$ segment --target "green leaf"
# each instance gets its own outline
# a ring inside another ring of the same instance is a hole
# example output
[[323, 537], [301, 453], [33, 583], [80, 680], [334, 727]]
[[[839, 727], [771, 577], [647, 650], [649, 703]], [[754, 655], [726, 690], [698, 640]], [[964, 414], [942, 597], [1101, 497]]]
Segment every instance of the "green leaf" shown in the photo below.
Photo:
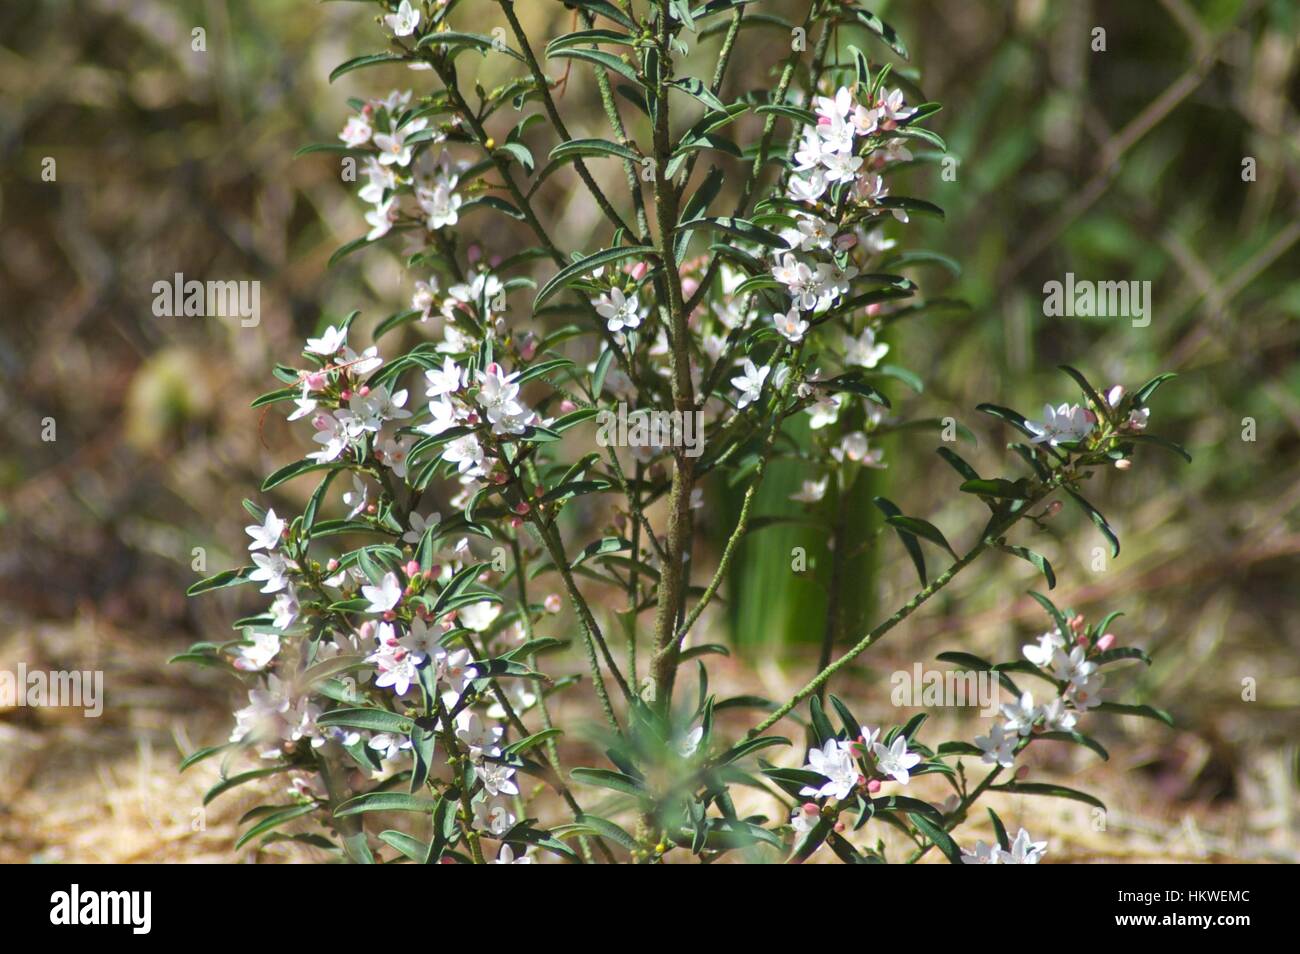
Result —
[[354, 70], [387, 63], [402, 62], [406, 60], [405, 56], [392, 53], [379, 53], [355, 57], [339, 65], [328, 75], [331, 83], [341, 76]]
[[854, 17], [873, 34], [881, 40], [891, 49], [905, 60], [909, 59], [909, 52], [893, 27], [883, 21], [873, 13], [865, 9], [857, 8], [853, 10]]
[[965, 481], [960, 486], [960, 491], [974, 494], [1002, 499], [1025, 500], [1029, 499], [1029, 492], [1024, 480], [1012, 481], [1002, 478], [977, 478]]
[[[927, 573], [924, 555], [914, 534], [895, 525], [895, 530], [913, 562], [922, 586], [927, 585]], [[884, 513], [887, 521], [891, 517], [902, 515], [898, 507], [889, 500], [881, 496], [873, 497], [873, 503]]]
[[1175, 725], [1172, 717], [1167, 711], [1147, 705], [1138, 705], [1109, 702], [1102, 702], [1096, 707], [1095, 711], [1142, 717], [1162, 722], [1171, 727]]
[[203, 799], [203, 806], [207, 805], [223, 793], [248, 782], [274, 774], [291, 770], [293, 765], [283, 764], [247, 771], [222, 780], [208, 790]]
[[1106, 538], [1110, 544], [1112, 558], [1118, 557], [1120, 550], [1120, 543], [1118, 537], [1111, 528], [1103, 515], [1089, 502], [1079, 494], [1067, 486], [1065, 491], [1087, 514], [1092, 521]]
[[1140, 406], [1145, 405], [1149, 399], [1160, 386], [1166, 381], [1176, 377], [1176, 373], [1166, 372], [1156, 376], [1141, 387], [1136, 393], [1134, 397], [1134, 403]]
[[1050, 563], [1046, 558], [1034, 551], [1023, 546], [1009, 545], [1002, 545], [1000, 549], [1029, 562], [1038, 568], [1043, 575], [1050, 589], [1054, 588], [1056, 584], [1056, 576]]
[[775, 249], [784, 249], [788, 247], [786, 241], [779, 236], [745, 219], [730, 217], [704, 218], [696, 219], [679, 224], [678, 230], [701, 230], [722, 232]]
[[418, 863], [423, 863], [429, 855], [430, 845], [403, 832], [392, 830], [386, 830], [378, 834], [379, 839], [407, 858]]
[[414, 724], [410, 718], [387, 710], [367, 707], [330, 710], [317, 718], [317, 724], [321, 726], [345, 726], [379, 732], [392, 733], [405, 736], [412, 732]]
[[956, 843], [949, 834], [933, 822], [918, 812], [909, 812], [908, 817], [920, 832], [944, 854], [952, 864], [962, 864], [961, 852]]
[[241, 568], [226, 570], [204, 579], [190, 586], [186, 592], [189, 597], [213, 590], [242, 584], [249, 581], [248, 577], [256, 568], [252, 566], [241, 567]]
[[636, 162], [640, 161], [641, 155], [635, 150], [627, 146], [606, 140], [594, 138], [586, 138], [567, 141], [556, 146], [549, 155], [549, 160], [562, 162], [589, 156], [612, 156]]
[[936, 527], [923, 519], [896, 514], [886, 517], [886, 522], [895, 527], [922, 538], [943, 548], [956, 559], [957, 555], [944, 536]]
[[334, 469], [341, 465], [336, 462], [319, 463], [309, 459], [304, 459], [292, 463], [280, 468], [267, 477], [263, 482], [261, 489], [264, 493], [289, 480], [304, 474], [321, 470]]
[[337, 817], [380, 811], [396, 811], [432, 814], [437, 806], [436, 800], [393, 791], [365, 793], [349, 799], [338, 806], [332, 814]]
[[591, 829], [594, 833], [617, 843], [629, 851], [635, 850], [637, 846], [635, 839], [617, 824], [601, 817], [583, 813], [577, 817], [578, 823]]
[[1063, 786], [1050, 783], [1020, 782], [1009, 782], [1004, 784], [991, 786], [993, 790], [1019, 794], [1036, 795], [1064, 798], [1082, 802], [1089, 805], [1106, 810], [1105, 804], [1095, 797], [1083, 792]]
[[575, 768], [570, 771], [571, 778], [580, 783], [611, 789], [635, 797], [640, 800], [649, 800], [650, 794], [638, 780], [628, 775], [611, 770], [592, 768]]
[[548, 58], [557, 58], [566, 57], [580, 59], [611, 70], [640, 87], [641, 83], [632, 66], [620, 57], [607, 52], [588, 48], [578, 47], [560, 49], [548, 54]]
[[1105, 761], [1109, 761], [1109, 755], [1106, 749], [1096, 740], [1075, 731], [1048, 731], [1034, 736], [1035, 740], [1040, 739], [1059, 741], [1068, 741], [1089, 748]]
[[586, 257], [564, 268], [542, 287], [535, 299], [534, 304], [535, 309], [557, 292], [575, 279], [582, 277], [602, 266], [631, 257], [653, 255], [653, 249], [645, 246], [623, 246], [603, 250]]
[[236, 851], [258, 836], [294, 819], [298, 818], [316, 811], [318, 807], [314, 802], [290, 807], [269, 815], [239, 838], [235, 844]]

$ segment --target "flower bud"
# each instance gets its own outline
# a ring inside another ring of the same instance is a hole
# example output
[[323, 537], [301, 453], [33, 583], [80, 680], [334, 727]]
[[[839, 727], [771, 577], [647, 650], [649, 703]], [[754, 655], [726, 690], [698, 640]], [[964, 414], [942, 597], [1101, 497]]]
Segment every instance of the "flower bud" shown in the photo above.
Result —
[[558, 614], [562, 607], [562, 602], [559, 594], [551, 593], [546, 596], [543, 604], [546, 611], [552, 614]]
[[528, 514], [531, 508], [527, 501], [520, 501], [514, 508], [514, 512], [522, 516]]
[[879, 792], [882, 786], [881, 781], [873, 778], [867, 782], [867, 792], [873, 795]]
[[1115, 636], [1112, 634], [1104, 634], [1097, 642], [1096, 646], [1097, 650], [1103, 652], [1112, 647], [1116, 640]]
[[837, 821], [834, 826], [834, 830], [838, 833], [842, 833], [845, 829], [845, 824], [841, 821]]
[[340, 393], [340, 399], [346, 401], [350, 400], [352, 396], [351, 390], [347, 389], [343, 389]]
[[812, 816], [819, 814], [820, 810], [816, 803], [810, 801], [805, 803], [802, 807], [802, 810], [805, 815]]
[[1115, 468], [1122, 471], [1127, 471], [1131, 469], [1132, 463], [1130, 459], [1126, 458], [1121, 458], [1123, 459], [1116, 460], [1114, 464]]
[[413, 578], [420, 574], [421, 570], [419, 563], [415, 560], [411, 560], [406, 564], [405, 569], [407, 576]]
[[1044, 518], [1049, 518], [1054, 517], [1061, 512], [1063, 505], [1061, 501], [1057, 500], [1052, 500], [1043, 513]]

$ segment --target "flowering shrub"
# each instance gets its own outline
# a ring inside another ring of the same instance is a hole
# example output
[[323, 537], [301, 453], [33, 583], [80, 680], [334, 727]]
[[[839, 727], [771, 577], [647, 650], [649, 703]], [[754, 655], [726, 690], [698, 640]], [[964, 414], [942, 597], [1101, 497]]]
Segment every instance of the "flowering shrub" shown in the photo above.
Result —
[[[255, 582], [271, 607], [236, 623], [241, 639], [196, 645], [181, 658], [226, 668], [249, 682], [229, 743], [194, 753], [184, 763], [249, 751], [266, 764], [222, 779], [208, 797], [268, 774], [291, 778], [290, 801], [252, 811], [241, 840], [300, 839], [353, 859], [525, 863], [537, 858], [657, 861], [669, 854], [803, 860], [825, 843], [844, 861], [885, 861], [884, 846], [849, 834], [876, 821], [907, 833], [917, 859], [936, 847], [953, 862], [1036, 863], [1047, 847], [1022, 829], [1013, 838], [993, 814], [997, 843], [960, 848], [951, 833], [987, 790], [1052, 795], [1101, 804], [1083, 792], [1016, 779], [1015, 759], [1030, 744], [1079, 744], [1105, 756], [1086, 724], [1104, 711], [1168, 718], [1156, 709], [1101, 701], [1105, 668], [1145, 654], [1116, 644], [1111, 616], [1092, 624], [1036, 593], [1050, 627], [1019, 659], [998, 663], [960, 652], [939, 658], [994, 675], [1011, 699], [986, 736], [926, 744], [921, 714], [902, 726], [864, 726], [826, 684], [983, 554], [999, 550], [1033, 563], [1053, 588], [1053, 567], [1009, 534], [1053, 514], [1062, 496], [1081, 506], [1118, 553], [1119, 541], [1081, 489], [1096, 467], [1125, 468], [1141, 443], [1181, 449], [1147, 432], [1148, 402], [1167, 374], [1129, 393], [1117, 385], [1103, 395], [1071, 367], [1082, 401], [1045, 407], [1040, 421], [992, 404], [980, 408], [1018, 430], [1023, 476], [984, 478], [947, 445], [938, 449], [987, 520], [962, 551], [931, 523], [875, 499], [920, 576], [918, 593], [783, 702], [711, 695], [706, 660], [716, 647], [687, 641], [725, 577], [771, 459], [803, 459], [809, 473], [796, 499], [815, 504], [832, 484], [846, 492], [864, 468], [886, 466], [875, 436], [918, 423], [893, 416], [885, 388], [917, 377], [892, 363], [882, 333], [926, 308], [903, 269], [928, 255], [895, 247], [911, 216], [942, 214], [931, 202], [890, 194], [891, 169], [943, 155], [943, 139], [922, 126], [940, 107], [910, 102], [887, 68], [836, 40], [838, 24], [854, 24], [905, 56], [894, 31], [856, 3], [813, 0], [777, 70], [776, 87], [724, 102], [720, 93], [756, 2], [567, 0], [581, 28], [541, 45], [522, 28], [511, 0], [379, 3], [390, 49], [346, 62], [334, 74], [395, 62], [430, 73], [433, 91], [357, 102], [333, 149], [361, 162], [368, 233], [336, 254], [400, 238], [413, 283], [411, 307], [379, 323], [363, 347], [352, 316], [307, 339], [300, 362], [275, 368], [282, 385], [253, 406], [286, 405], [311, 433], [311, 449], [265, 479], [263, 493], [310, 474], [319, 481], [300, 515], [247, 501], [250, 563], [195, 584], [190, 593]], [[572, 174], [609, 222], [604, 248], [564, 249], [530, 199], [551, 174]], [[572, 139], [539, 56], [593, 71], [612, 139]], [[704, 579], [690, 561], [694, 513], [707, 482], [744, 486], [739, 517], [714, 572]], [[588, 693], [606, 722], [596, 735], [607, 764], [564, 766], [551, 704], [558, 693]], [[456, 226], [472, 212], [517, 223], [532, 244], [483, 250], [463, 242]], [[466, 53], [511, 57], [518, 77], [490, 91], [458, 78]], [[803, 768], [782, 768], [766, 759], [793, 742], [768, 732], [806, 710], [808, 741]], [[574, 540], [564, 511], [598, 505], [615, 510], [615, 535]], [[710, 82], [682, 74], [673, 63], [692, 43], [719, 43]], [[919, 774], [941, 774], [954, 794], [939, 806], [904, 793]], [[724, 738], [715, 714], [750, 707], [766, 714], [741, 738]], [[775, 812], [741, 816], [732, 795], [738, 785], [767, 790]], [[627, 194], [606, 193], [587, 164], [621, 162]], [[414, 327], [423, 340], [405, 352], [380, 348], [393, 331]], [[558, 142], [538, 169], [533, 124], [547, 124]], [[812, 444], [800, 449], [781, 426], [808, 414]], [[727, 203], [721, 166], [695, 175], [706, 153], [738, 171]], [[757, 139], [743, 148], [722, 134], [757, 116]], [[625, 406], [624, 440], [604, 440], [615, 403]], [[576, 643], [587, 675], [555, 676]], [[924, 544], [952, 561], [937, 576], [928, 572]], [[466, 32], [494, 11], [509, 31]], [[677, 691], [683, 663], [698, 675], [694, 694]], [[574, 615], [573, 640], [559, 624], [562, 592]], [[286, 835], [285, 824], [311, 815], [318, 829]], [[375, 832], [372, 812], [411, 823]], [[626, 598], [625, 612], [600, 611], [611, 593]], [[548, 805], [566, 807], [570, 817], [541, 817]], [[1046, 684], [1029, 692], [1013, 680], [1024, 676]]]

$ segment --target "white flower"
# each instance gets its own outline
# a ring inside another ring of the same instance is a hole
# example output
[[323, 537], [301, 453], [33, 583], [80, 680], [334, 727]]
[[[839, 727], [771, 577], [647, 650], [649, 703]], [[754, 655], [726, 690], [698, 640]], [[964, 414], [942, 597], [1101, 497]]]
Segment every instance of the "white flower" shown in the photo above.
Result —
[[412, 684], [419, 680], [417, 656], [409, 652], [400, 650], [394, 654], [382, 654], [375, 660], [379, 673], [375, 681], [376, 686], [382, 688], [391, 686], [399, 697], [408, 692]]
[[600, 316], [606, 319], [608, 331], [617, 333], [626, 328], [635, 329], [641, 324], [637, 294], [626, 296], [620, 288], [611, 288], [608, 294], [602, 294], [594, 304], [596, 310]]
[[843, 396], [838, 393], [828, 395], [818, 400], [806, 409], [810, 416], [809, 429], [817, 430], [835, 423], [838, 418], [840, 410], [843, 404]]
[[378, 204], [364, 216], [366, 222], [371, 228], [366, 237], [368, 241], [375, 241], [387, 234], [396, 220], [397, 212], [395, 205], [396, 198], [392, 196]]
[[887, 466], [883, 462], [883, 450], [869, 448], [867, 435], [861, 431], [856, 431], [844, 436], [839, 445], [831, 449], [831, 456], [839, 462], [846, 460], [860, 464], [865, 467], [883, 469]]
[[449, 442], [443, 447], [443, 460], [456, 464], [459, 473], [466, 476], [481, 477], [485, 475], [484, 463], [485, 457], [476, 435], [470, 433]]
[[488, 629], [500, 614], [502, 608], [500, 604], [492, 601], [486, 600], [464, 606], [458, 610], [457, 617], [460, 622], [468, 628], [477, 632], [482, 632]]
[[313, 417], [313, 426], [317, 429], [312, 440], [323, 445], [321, 450], [305, 456], [322, 464], [336, 459], [349, 444], [349, 435], [343, 421], [351, 417], [350, 412], [339, 410], [332, 415], [322, 412]]
[[516, 795], [520, 792], [514, 779], [515, 769], [497, 762], [486, 761], [472, 765], [476, 776], [483, 784], [485, 790], [490, 796], [505, 795]]
[[1053, 672], [1057, 679], [1067, 681], [1073, 684], [1083, 683], [1091, 676], [1096, 669], [1096, 664], [1087, 660], [1086, 655], [1086, 649], [1082, 646], [1075, 646], [1068, 655], [1061, 648], [1055, 651], [1052, 658], [1052, 666]]
[[819, 249], [829, 249], [834, 236], [835, 226], [817, 216], [809, 213], [802, 213], [796, 224], [796, 228], [781, 234], [792, 246], [797, 244], [800, 250], [807, 252]]
[[869, 369], [875, 368], [879, 362], [889, 350], [889, 344], [876, 343], [874, 330], [866, 327], [858, 338], [847, 333], [843, 334], [844, 364], [849, 365], [857, 365]]
[[823, 499], [829, 478], [824, 476], [819, 480], [803, 480], [800, 490], [790, 495], [790, 500], [806, 503], [817, 503]]
[[1063, 699], [1057, 698], [1043, 707], [1042, 712], [1046, 727], [1050, 730], [1068, 732], [1073, 730], [1077, 723], [1077, 717], [1075, 713], [1067, 708]]
[[433, 436], [437, 436], [457, 424], [458, 418], [458, 410], [445, 395], [429, 403], [428, 410], [432, 416], [432, 420], [415, 429], [421, 433]]
[[801, 318], [799, 309], [795, 307], [783, 315], [773, 315], [773, 321], [777, 331], [785, 338], [793, 343], [800, 342], [809, 327], [809, 323]]
[[907, 752], [907, 737], [900, 734], [887, 749], [882, 743], [873, 743], [872, 747], [879, 770], [901, 784], [908, 784], [910, 777], [909, 771], [922, 760], [920, 754]]
[[368, 485], [357, 474], [353, 473], [352, 478], [353, 490], [344, 492], [342, 496], [343, 503], [349, 507], [348, 519], [353, 519], [365, 509], [368, 503]]
[[354, 148], [363, 145], [370, 140], [373, 130], [370, 124], [363, 118], [359, 116], [352, 116], [348, 120], [338, 138], [348, 146]]
[[773, 277], [786, 287], [794, 305], [801, 311], [813, 310], [823, 296], [825, 280], [830, 274], [829, 266], [820, 263], [815, 271], [808, 264], [798, 260], [792, 253], [785, 253], [771, 270]]
[[739, 410], [758, 400], [764, 383], [771, 369], [767, 367], [758, 370], [751, 359], [746, 359], [744, 363], [744, 374], [731, 378], [731, 383], [741, 392], [737, 405]]
[[[523, 679], [508, 680], [502, 691], [512, 710], [517, 714], [524, 712], [537, 704], [539, 697], [532, 687], [531, 680]], [[487, 710], [487, 714], [490, 718], [502, 720], [506, 719], [508, 715], [504, 707], [498, 699], [494, 696]]]
[[845, 798], [858, 783], [861, 774], [848, 746], [835, 739], [830, 739], [822, 749], [811, 748], [805, 770], [814, 772], [826, 778], [827, 782], [821, 786], [805, 786], [800, 792], [800, 796]]
[[380, 753], [383, 761], [392, 761], [396, 759], [403, 753], [411, 750], [412, 744], [409, 737], [386, 733], [377, 733], [371, 737], [368, 743], [370, 748]]
[[347, 336], [346, 328], [330, 325], [320, 337], [307, 339], [305, 351], [323, 356], [333, 356], [346, 346]]
[[274, 593], [284, 589], [289, 585], [288, 572], [295, 567], [280, 554], [273, 552], [265, 555], [255, 552], [250, 555], [257, 567], [248, 577], [251, 581], [265, 582], [265, 586], [261, 589], [261, 593]]
[[516, 857], [510, 845], [503, 843], [499, 849], [497, 857], [490, 863], [497, 864], [533, 864], [532, 859], [528, 854], [526, 850], [524, 855]]
[[791, 810], [790, 824], [796, 833], [805, 834], [815, 828], [819, 820], [819, 814], [810, 814], [804, 811], [802, 806], [797, 806]]
[[1021, 828], [1011, 843], [1010, 851], [999, 851], [1000, 861], [1004, 864], [1038, 864], [1047, 847], [1047, 841], [1033, 842], [1030, 836], [1025, 829]]
[[234, 662], [235, 668], [244, 671], [258, 671], [264, 669], [278, 653], [280, 649], [280, 640], [278, 635], [273, 633], [250, 633], [245, 637], [252, 644], [239, 647], [238, 655]]
[[982, 750], [982, 762], [996, 764], [1004, 768], [1009, 768], [1013, 766], [1015, 756], [1014, 749], [1017, 739], [1016, 734], [1006, 735], [1001, 725], [993, 725], [988, 736], [979, 736], [975, 737], [975, 744]]
[[439, 513], [433, 513], [429, 518], [413, 511], [409, 517], [409, 529], [403, 533], [402, 540], [417, 546], [421, 541], [426, 530], [431, 526], [436, 526], [440, 523], [441, 517]]
[[465, 373], [451, 358], [447, 356], [441, 369], [429, 369], [424, 372], [429, 386], [426, 391], [426, 396], [430, 398], [436, 398], [459, 391], [465, 383]]
[[274, 510], [270, 508], [267, 512], [263, 524], [246, 526], [245, 531], [253, 539], [247, 548], [251, 551], [264, 548], [269, 551], [274, 550], [278, 547], [280, 538], [287, 525], [285, 521], [277, 516]]
[[792, 176], [787, 185], [787, 195], [794, 200], [807, 203], [814, 203], [824, 194], [829, 184], [826, 179], [824, 172], [819, 169], [811, 169], [802, 176]]
[[1096, 420], [1081, 406], [1064, 403], [1056, 408], [1045, 404], [1042, 421], [1026, 420], [1026, 426], [1033, 435], [1030, 442], [1035, 444], [1047, 441], [1052, 447], [1064, 442], [1081, 441], [1093, 428]]
[[359, 198], [364, 202], [371, 205], [378, 205], [383, 201], [385, 193], [395, 189], [398, 183], [395, 171], [379, 162], [374, 156], [367, 156], [364, 172], [368, 180], [367, 184], [357, 191]]
[[512, 808], [512, 804], [508, 798], [498, 797], [481, 798], [474, 806], [476, 827], [498, 836], [510, 830], [519, 820]]
[[355, 375], [364, 376], [377, 369], [383, 364], [383, 360], [378, 354], [377, 346], [368, 347], [359, 355], [349, 347], [343, 348], [343, 357], [344, 361]]
[[1147, 407], [1131, 409], [1129, 416], [1124, 425], [1125, 429], [1133, 431], [1140, 431], [1146, 428], [1149, 418], [1150, 412]]
[[684, 758], [691, 758], [696, 752], [703, 736], [703, 726], [697, 726], [693, 728], [677, 741], [676, 748], [678, 755]]
[[1043, 668], [1049, 664], [1057, 650], [1065, 647], [1066, 643], [1059, 630], [1055, 630], [1045, 633], [1038, 637], [1037, 644], [1028, 644], [1022, 647], [1022, 652], [1026, 659], [1036, 666]]
[[412, 145], [407, 143], [407, 137], [423, 130], [427, 125], [427, 119], [420, 118], [411, 121], [389, 133], [376, 133], [373, 138], [374, 145], [380, 150], [379, 163], [386, 165], [396, 164], [403, 167], [409, 165], [412, 157]]
[[282, 631], [289, 628], [297, 617], [300, 609], [296, 590], [291, 584], [287, 591], [279, 593], [273, 603], [271, 610], [274, 627]]
[[393, 609], [400, 600], [402, 593], [402, 587], [396, 574], [390, 570], [383, 578], [379, 586], [369, 585], [362, 586], [362, 594], [370, 603], [365, 612], [376, 614], [381, 614]]
[[385, 15], [384, 20], [395, 37], [405, 37], [410, 35], [415, 31], [420, 19], [420, 12], [412, 7], [410, 0], [402, 0], [396, 13]]
[[1066, 699], [1073, 704], [1076, 709], [1083, 711], [1099, 706], [1101, 702], [1100, 694], [1105, 678], [1102, 673], [1094, 673], [1084, 678], [1072, 682], [1065, 695]]
[[1032, 694], [1026, 691], [1021, 697], [1019, 702], [1001, 705], [1001, 711], [1007, 720], [1003, 727], [1006, 732], [1017, 733], [1021, 736], [1026, 736], [1030, 734], [1034, 724], [1042, 715], [1042, 711], [1039, 707], [1035, 706]]
[[500, 755], [499, 743], [505, 731], [501, 726], [484, 723], [477, 714], [469, 710], [463, 710], [456, 718], [455, 735], [468, 749], [472, 759], [480, 759], [485, 755], [495, 757]]
[[1001, 852], [997, 846], [987, 844], [982, 840], [978, 840], [973, 851], [963, 848], [961, 858], [963, 864], [998, 864]]
[[461, 195], [455, 192], [452, 187], [445, 183], [438, 183], [432, 189], [421, 188], [416, 191], [416, 200], [427, 217], [427, 227], [431, 230], [457, 225], [459, 218], [459, 210], [463, 201]]
[[404, 435], [397, 437], [387, 437], [381, 440], [380, 445], [375, 450], [375, 456], [384, 464], [389, 467], [398, 478], [404, 479], [407, 474], [407, 458], [410, 451], [416, 443], [416, 438], [412, 435]]

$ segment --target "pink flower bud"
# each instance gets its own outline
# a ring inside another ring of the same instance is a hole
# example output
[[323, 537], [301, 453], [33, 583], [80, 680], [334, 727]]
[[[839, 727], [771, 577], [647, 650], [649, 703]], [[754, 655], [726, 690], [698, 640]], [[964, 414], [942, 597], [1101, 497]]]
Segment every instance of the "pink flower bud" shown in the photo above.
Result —
[[802, 810], [805, 815], [812, 816], [819, 814], [820, 809], [814, 802], [807, 802], [802, 806]]
[[576, 404], [567, 398], [560, 403], [560, 409], [562, 413], [570, 413], [577, 409]]
[[530, 505], [526, 501], [522, 501], [514, 507], [514, 512], [520, 515], [525, 515], [529, 513], [531, 509]]
[[331, 558], [327, 564], [327, 570], [332, 572], [338, 569], [339, 563], [336, 558]]
[[834, 824], [834, 830], [838, 833], [842, 833], [845, 829], [845, 824], [841, 821]]
[[396, 619], [396, 612], [392, 610], [388, 610], [383, 613], [383, 620], [390, 622]]
[[552, 614], [557, 614], [561, 611], [562, 603], [560, 596], [554, 593], [546, 595], [543, 605], [546, 611]]
[[375, 629], [375, 622], [368, 620], [363, 622], [358, 631], [359, 635], [362, 639], [368, 639], [373, 638]]
[[523, 526], [523, 522], [521, 518], [517, 517], [512, 517], [510, 521], [511, 528], [517, 529]]
[[1097, 642], [1096, 647], [1098, 651], [1105, 651], [1113, 646], [1116, 640], [1114, 634], [1104, 634]]
[[834, 244], [837, 249], [841, 251], [846, 251], [855, 247], [858, 243], [857, 237], [854, 233], [846, 232], [836, 236], [834, 240]]
[[416, 577], [421, 571], [419, 563], [414, 560], [410, 560], [405, 567], [405, 571], [408, 577]]
[[352, 396], [352, 392], [348, 389], [343, 389], [340, 393], [340, 399], [346, 401], [350, 400]]
[[530, 339], [522, 344], [520, 351], [521, 356], [525, 361], [530, 360], [534, 357], [537, 347], [537, 342]]
[[366, 397], [370, 393], [370, 389], [368, 385], [362, 385], [358, 390], [358, 394], [362, 397]]
[[632, 265], [628, 272], [635, 280], [639, 281], [649, 272], [649, 264], [644, 261], [638, 261]]
[[306, 375], [304, 380], [309, 388], [314, 391], [320, 390], [325, 386], [327, 379], [326, 375], [321, 372], [313, 372]]
[[872, 779], [867, 782], [867, 790], [870, 794], [874, 795], [879, 792], [882, 786], [880, 779]]

